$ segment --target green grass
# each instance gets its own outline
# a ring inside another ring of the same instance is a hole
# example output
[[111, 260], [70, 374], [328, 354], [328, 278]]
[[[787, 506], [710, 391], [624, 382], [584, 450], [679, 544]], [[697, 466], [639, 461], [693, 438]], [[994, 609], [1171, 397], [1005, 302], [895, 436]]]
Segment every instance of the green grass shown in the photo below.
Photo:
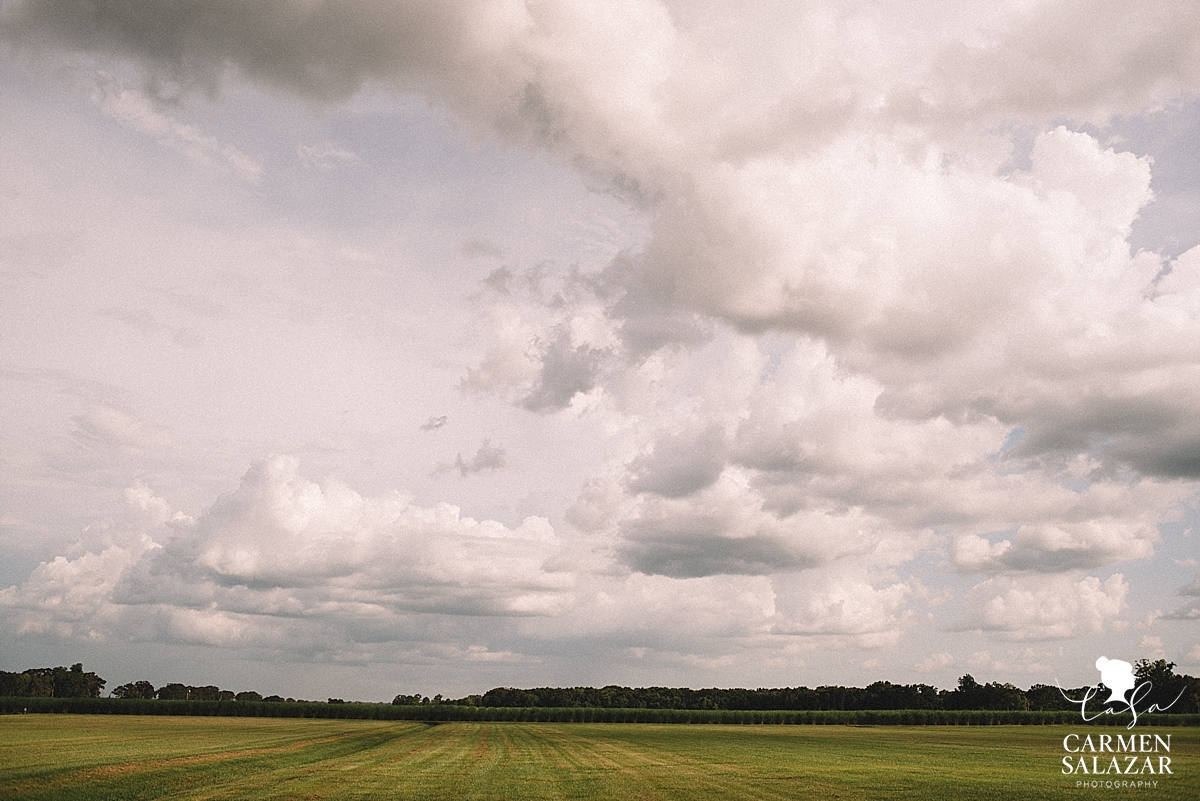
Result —
[[[540, 799], [775, 799], [796, 798], [1045, 799], [1114, 796], [1114, 790], [1077, 790], [1074, 777], [1061, 775], [1062, 739], [1069, 732], [1090, 730], [1069, 726], [908, 727], [660, 725], [453, 722], [436, 725], [414, 722], [311, 719], [61, 715], [0, 716], [0, 798], [41, 799]], [[1173, 776], [1158, 777], [1158, 789], [1115, 793], [1159, 800], [1200, 798], [1200, 732], [1193, 728], [1145, 729], [1171, 735]]]

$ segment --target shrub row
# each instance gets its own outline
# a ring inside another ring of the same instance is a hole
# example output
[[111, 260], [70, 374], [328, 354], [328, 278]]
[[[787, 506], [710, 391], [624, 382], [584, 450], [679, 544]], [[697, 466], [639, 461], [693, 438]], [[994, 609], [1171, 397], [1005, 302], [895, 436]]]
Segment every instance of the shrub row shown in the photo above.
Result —
[[[8, 697], [0, 699], [0, 714], [41, 713], [321, 718], [426, 721], [482, 721], [612, 723], [840, 725], [956, 725], [963, 726], [1081, 724], [1080, 716], [1077, 712], [1046, 711], [924, 710], [701, 710], [515, 707], [491, 707], [440, 705], [399, 706], [388, 704], [347, 704], [216, 701], [169, 701], [140, 699]], [[1141, 721], [1158, 726], [1200, 726], [1200, 714], [1158, 714]], [[1102, 715], [1093, 724], [1128, 726], [1129, 715]]]

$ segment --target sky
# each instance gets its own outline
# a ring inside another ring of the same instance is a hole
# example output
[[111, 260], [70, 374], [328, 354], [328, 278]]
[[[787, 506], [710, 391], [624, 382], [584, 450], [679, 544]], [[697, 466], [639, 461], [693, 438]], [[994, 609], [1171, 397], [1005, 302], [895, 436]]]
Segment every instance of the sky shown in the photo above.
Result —
[[1096, 657], [1170, 659], [1185, 673], [1200, 666], [1200, 10], [1192, 2], [664, 2], [660, 0], [261, 0], [0, 0], [0, 670], [83, 662], [110, 682], [178, 682], [299, 697], [389, 701], [396, 693], [459, 696], [499, 686], [861, 686], [877, 680], [951, 687], [962, 674], [1020, 685], [1094, 683]]

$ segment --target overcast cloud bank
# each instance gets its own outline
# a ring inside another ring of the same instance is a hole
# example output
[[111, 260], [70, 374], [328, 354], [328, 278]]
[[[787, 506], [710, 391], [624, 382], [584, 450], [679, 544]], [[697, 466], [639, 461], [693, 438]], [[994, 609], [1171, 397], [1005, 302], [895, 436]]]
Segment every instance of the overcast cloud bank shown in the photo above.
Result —
[[[1189, 3], [771, 4], [512, 2], [95, 2], [9, 0], [0, 13], [7, 58], [47, 92], [69, 97], [85, 76], [92, 109], [139, 139], [99, 165], [179, 156], [199, 208], [166, 199], [143, 232], [113, 224], [104, 241], [144, 254], [136, 269], [115, 266], [96, 241], [57, 262], [157, 289], [158, 316], [58, 295], [52, 248], [41, 240], [67, 190], [43, 189], [5, 238], [4, 278], [30, 307], [100, 316], [183, 351], [195, 398], [248, 386], [238, 414], [152, 403], [150, 355], [106, 374], [13, 335], [2, 358], [22, 420], [49, 396], [46, 446], [6, 433], [18, 455], [3, 471], [6, 493], [25, 499], [3, 536], [33, 538], [37, 566], [0, 593], [5, 638], [205, 646], [252, 658], [421, 665], [451, 661], [512, 665], [512, 673], [453, 673], [447, 692], [565, 677], [580, 663], [618, 680], [669, 683], [803, 683], [805, 667], [842, 684], [823, 654], [845, 652], [869, 678], [948, 677], [982, 652], [992, 669], [1066, 670], [1101, 645], [1135, 659], [1138, 638], [1159, 637], [1171, 659], [1195, 662], [1194, 608], [1195, 575], [1166, 565], [1191, 550], [1200, 456], [1200, 248], [1132, 247], [1138, 220], [1157, 208], [1155, 152], [1130, 150], [1118, 132], [1151, 130], [1162, 114], [1195, 108], [1200, 81], [1200, 14]], [[520, 219], [454, 164], [470, 148], [523, 209]], [[55, 528], [45, 507], [77, 484], [92, 488], [70, 521], [93, 521], [83, 535]], [[205, 486], [185, 504], [146, 489], [191, 476]], [[8, 169], [3, 186], [50, 185], [51, 168]], [[391, 168], [402, 146], [417, 151], [403, 173], [372, 184], [362, 173]], [[172, 252], [167, 219], [213, 251]], [[420, 131], [439, 125], [467, 134], [441, 152]], [[317, 485], [305, 477], [310, 457], [335, 477]], [[294, 114], [330, 115], [326, 131]], [[130, 485], [123, 513], [106, 506]], [[209, 206], [242, 208], [227, 221]], [[268, 109], [250, 116], [247, 92]], [[510, 157], [534, 166], [503, 173]], [[63, 342], [89, 341], [80, 325]]]

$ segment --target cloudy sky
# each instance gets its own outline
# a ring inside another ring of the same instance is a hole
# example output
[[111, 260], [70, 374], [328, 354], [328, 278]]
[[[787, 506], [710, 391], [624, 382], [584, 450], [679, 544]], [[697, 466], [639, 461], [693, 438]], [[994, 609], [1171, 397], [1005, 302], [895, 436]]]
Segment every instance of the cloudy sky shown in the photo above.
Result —
[[463, 694], [501, 685], [793, 686], [890, 680], [950, 686], [966, 671], [983, 681], [1091, 683], [1095, 658], [1167, 658], [1200, 673], [1200, 12], [1192, 2], [696, 2], [653, 0], [262, 0], [0, 0], [0, 670], [83, 661], [110, 681], [179, 681], [305, 697], [387, 700], [399, 692]]

